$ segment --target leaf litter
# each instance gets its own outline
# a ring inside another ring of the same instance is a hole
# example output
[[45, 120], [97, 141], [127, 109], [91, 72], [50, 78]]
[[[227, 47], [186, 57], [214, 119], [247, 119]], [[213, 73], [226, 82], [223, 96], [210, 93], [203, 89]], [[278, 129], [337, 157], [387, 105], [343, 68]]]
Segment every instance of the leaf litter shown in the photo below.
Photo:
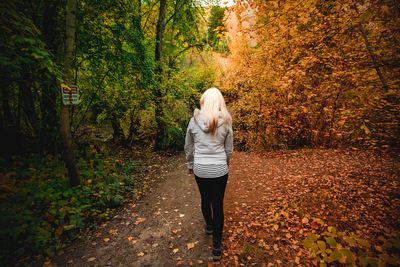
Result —
[[[309, 265], [321, 263], [326, 264], [322, 258], [326, 254], [325, 261], [330, 260], [335, 251], [343, 250], [341, 256], [336, 262], [351, 264], [360, 264], [364, 259], [362, 255], [366, 254], [380, 262], [385, 256], [389, 262], [398, 259], [400, 250], [396, 249], [380, 252], [375, 249], [383, 243], [394, 239], [393, 244], [397, 244], [400, 230], [400, 193], [400, 167], [398, 153], [375, 151], [305, 150], [258, 154], [235, 152], [230, 167], [230, 173], [225, 200], [225, 213], [224, 244], [226, 256], [222, 258], [221, 264], [226, 266], [245, 265], [266, 266], [272, 262], [291, 266], [297, 264]], [[318, 247], [313, 256], [313, 250], [304, 246], [303, 241], [307, 239], [309, 233], [313, 233], [317, 238], [313, 243]], [[357, 242], [350, 247], [353, 237], [359, 238]], [[352, 253], [345, 256], [347, 247]], [[336, 228], [338, 233], [344, 233], [343, 237], [336, 234]], [[340, 239], [344, 245], [340, 244], [336, 244]]]

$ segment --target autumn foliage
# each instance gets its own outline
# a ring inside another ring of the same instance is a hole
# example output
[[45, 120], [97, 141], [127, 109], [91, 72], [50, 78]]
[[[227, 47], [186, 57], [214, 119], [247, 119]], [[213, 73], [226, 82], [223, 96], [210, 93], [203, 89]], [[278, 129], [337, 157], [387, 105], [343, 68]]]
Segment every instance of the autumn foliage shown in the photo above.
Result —
[[325, 1], [315, 0], [293, 1], [250, 1], [238, 1], [234, 10], [239, 22], [239, 29], [230, 45], [232, 67], [227, 72], [225, 79], [225, 93], [230, 101], [236, 124], [238, 147], [246, 149], [292, 148], [308, 146], [338, 147], [345, 146], [379, 147], [398, 146], [400, 141], [399, 128], [400, 101], [399, 82], [399, 48], [400, 12], [397, 1]]

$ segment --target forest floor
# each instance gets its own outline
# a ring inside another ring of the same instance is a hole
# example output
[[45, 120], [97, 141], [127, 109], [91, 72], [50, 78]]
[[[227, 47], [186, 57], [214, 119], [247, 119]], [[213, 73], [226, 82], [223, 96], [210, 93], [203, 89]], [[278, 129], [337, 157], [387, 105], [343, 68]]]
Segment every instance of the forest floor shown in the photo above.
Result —
[[[335, 227], [347, 235], [360, 236], [373, 246], [370, 250], [356, 245], [342, 244], [349, 247], [355, 253], [366, 253], [372, 257], [378, 257], [374, 248], [394, 236], [398, 237], [400, 221], [400, 158], [398, 152], [315, 150], [297, 150], [256, 154], [234, 151], [224, 205], [225, 209], [224, 247], [222, 262], [213, 265], [226, 266], [308, 266], [317, 262], [301, 244], [310, 232], [318, 234], [330, 227]], [[200, 198], [194, 178], [187, 174], [184, 155], [180, 154], [160, 163], [156, 168], [161, 181], [154, 186], [148, 195], [135, 203], [127, 203], [111, 220], [88, 232], [86, 236], [60, 251], [44, 265], [61, 266], [212, 266], [211, 253], [211, 237], [204, 233], [204, 225], [200, 208]], [[399, 255], [390, 254], [393, 258]]]

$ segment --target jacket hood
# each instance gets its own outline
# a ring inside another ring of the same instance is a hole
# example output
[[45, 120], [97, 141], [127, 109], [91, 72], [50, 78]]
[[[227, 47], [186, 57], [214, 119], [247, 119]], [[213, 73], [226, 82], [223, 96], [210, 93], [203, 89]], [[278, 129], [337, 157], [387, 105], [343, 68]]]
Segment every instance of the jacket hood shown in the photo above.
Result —
[[[206, 125], [205, 124], [200, 111], [199, 109], [195, 109], [193, 115], [193, 117], [195, 122], [203, 132], [208, 132], [209, 130], [208, 126]], [[222, 112], [219, 112], [218, 125], [218, 127], [222, 126], [224, 123], [224, 121], [222, 116]]]

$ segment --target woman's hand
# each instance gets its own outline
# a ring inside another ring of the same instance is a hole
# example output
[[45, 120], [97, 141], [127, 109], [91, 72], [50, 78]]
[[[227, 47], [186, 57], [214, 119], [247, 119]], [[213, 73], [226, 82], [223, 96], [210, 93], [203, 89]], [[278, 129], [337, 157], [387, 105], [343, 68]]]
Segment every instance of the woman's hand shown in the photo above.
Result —
[[193, 169], [188, 169], [188, 173], [189, 175], [193, 174]]

